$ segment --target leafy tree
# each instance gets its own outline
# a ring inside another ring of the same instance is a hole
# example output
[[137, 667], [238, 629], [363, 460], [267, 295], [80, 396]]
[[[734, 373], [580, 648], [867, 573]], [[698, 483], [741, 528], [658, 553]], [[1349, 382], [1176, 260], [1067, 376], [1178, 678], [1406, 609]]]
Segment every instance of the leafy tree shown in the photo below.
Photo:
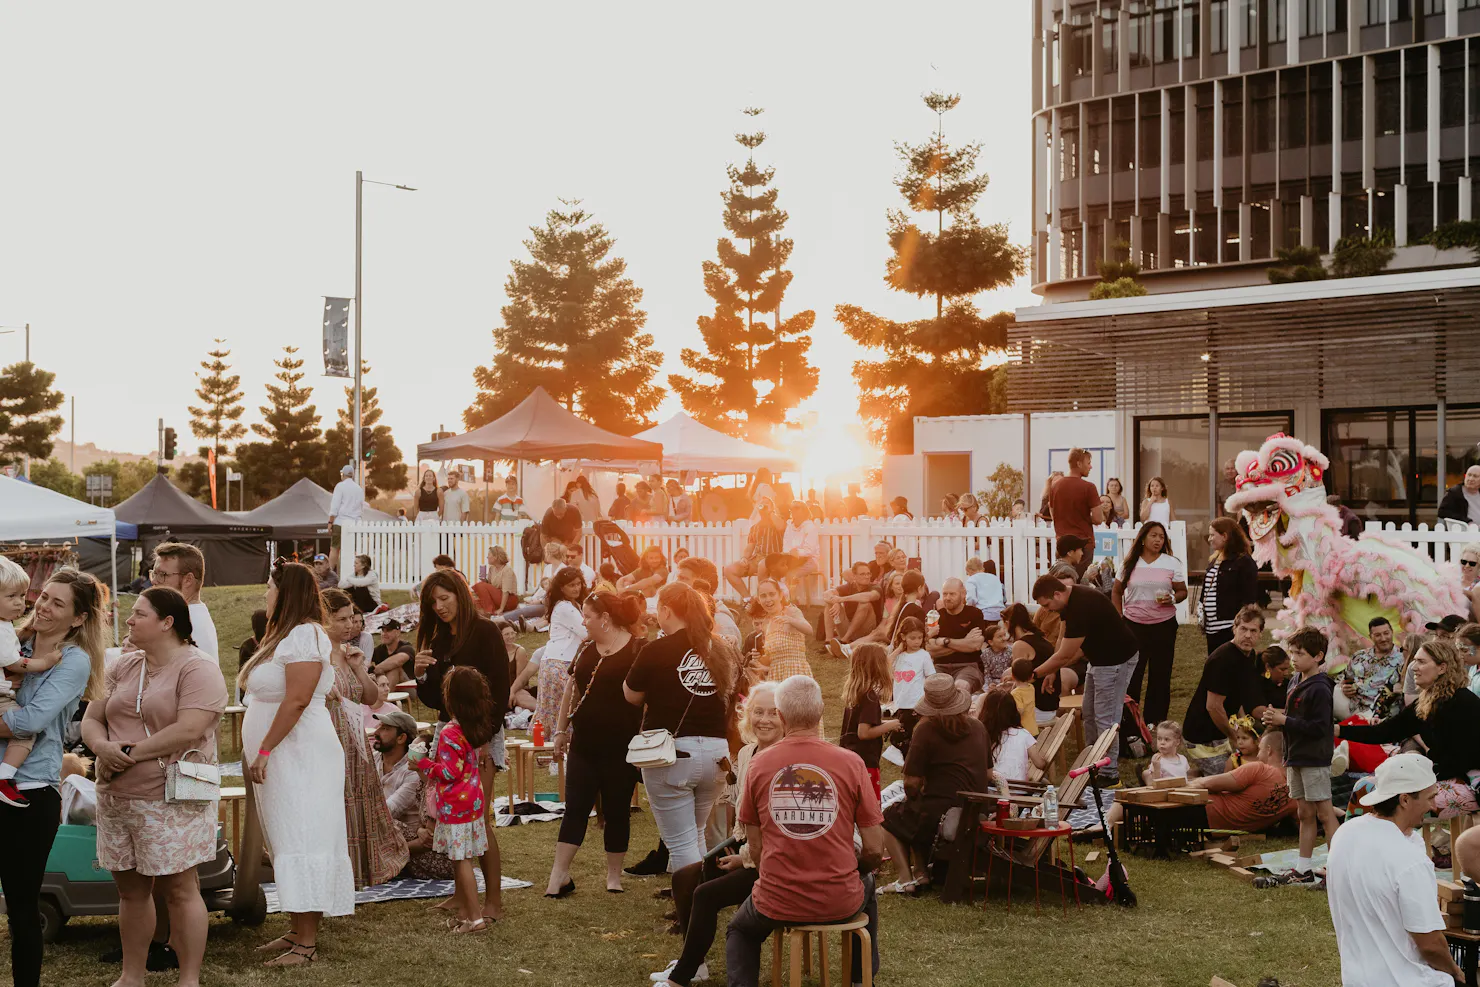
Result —
[[653, 383], [663, 358], [653, 347], [653, 336], [642, 331], [648, 315], [638, 307], [643, 293], [626, 275], [626, 260], [608, 256], [616, 241], [575, 202], [561, 201], [567, 210], [550, 210], [543, 227], [531, 227], [532, 238], [524, 242], [532, 260], [514, 262], [504, 288], [509, 301], [501, 310], [501, 323], [493, 329], [495, 351], [491, 365], [473, 370], [480, 392], [462, 417], [469, 430], [498, 418], [523, 400], [535, 386], [541, 386], [568, 409], [609, 430], [629, 435], [648, 426], [664, 392]]
[[1276, 265], [1267, 270], [1268, 281], [1275, 284], [1301, 282], [1326, 279], [1329, 275], [1322, 262], [1320, 250], [1312, 246], [1295, 245], [1277, 250], [1275, 254]]
[[268, 404], [259, 408], [264, 420], [251, 426], [252, 431], [266, 441], [242, 443], [236, 451], [237, 459], [247, 473], [245, 481], [260, 498], [267, 499], [276, 496], [303, 476], [311, 475], [323, 464], [324, 442], [318, 427], [321, 417], [311, 402], [312, 388], [302, 385], [304, 360], [296, 357], [297, 347], [285, 346], [283, 357], [274, 362], [279, 371], [273, 377], [279, 383], [266, 385]]
[[1023, 495], [1024, 478], [1022, 472], [1006, 463], [999, 463], [995, 470], [987, 479], [988, 487], [977, 494], [982, 516], [990, 518], [1006, 518], [1011, 516], [1012, 503]]
[[52, 490], [77, 499], [85, 499], [84, 479], [71, 471], [68, 466], [53, 456], [44, 461], [32, 461], [29, 478], [33, 484]]
[[199, 439], [209, 440], [218, 458], [218, 469], [223, 465], [219, 462], [225, 443], [244, 437], [247, 429], [240, 422], [243, 410], [239, 375], [227, 375], [231, 367], [225, 361], [231, 351], [223, 347], [224, 340], [217, 338], [214, 349], [206, 354], [210, 359], [199, 364], [207, 375], [196, 374], [199, 385], [196, 390], [196, 395], [202, 403], [201, 407], [189, 406], [192, 433]]
[[921, 229], [904, 210], [889, 211], [889, 239], [893, 254], [888, 263], [885, 281], [896, 290], [936, 299], [934, 318], [898, 323], [847, 304], [837, 306], [836, 315], [846, 334], [870, 350], [881, 351], [881, 359], [856, 361], [853, 372], [860, 389], [860, 414], [875, 441], [882, 442], [890, 453], [912, 450], [912, 421], [915, 416], [995, 413], [1005, 407], [1005, 375], [992, 352], [1004, 347], [1011, 313], [983, 317], [970, 300], [971, 296], [1008, 285], [1025, 270], [1025, 251], [1009, 241], [1006, 225], [981, 226], [972, 210], [988, 183], [988, 177], [976, 171], [981, 144], [952, 147], [943, 136], [943, 115], [959, 103], [959, 96], [930, 92], [923, 100], [938, 117], [937, 134], [922, 144], [896, 144], [906, 170], [894, 181], [912, 212], [934, 217], [936, 230]]
[[108, 503], [118, 504], [135, 494], [151, 481], [157, 474], [158, 470], [155, 462], [151, 459], [128, 462], [121, 462], [115, 458], [94, 463], [84, 469], [84, 476], [95, 475], [107, 475], [113, 477], [113, 491]]
[[[387, 425], [379, 424], [383, 411], [379, 408], [377, 388], [364, 386], [362, 381], [361, 426], [372, 428], [376, 454], [367, 463], [365, 490], [367, 498], [374, 498], [382, 492], [399, 492], [407, 486], [408, 469]], [[325, 432], [325, 450], [324, 465], [315, 481], [330, 490], [339, 481], [341, 468], [353, 459], [353, 426], [354, 394], [353, 387], [345, 387], [346, 405], [339, 410], [336, 425]], [[370, 364], [362, 363], [362, 378], [370, 373]]]
[[1395, 256], [1394, 238], [1392, 232], [1387, 230], [1376, 230], [1370, 238], [1366, 236], [1349, 236], [1339, 239], [1332, 253], [1332, 275], [1339, 278], [1375, 276], [1383, 271]]
[[62, 392], [52, 389], [56, 374], [38, 368], [34, 363], [20, 362], [5, 368], [0, 374], [0, 465], [18, 462], [23, 458], [42, 460], [49, 458], [53, 449], [52, 439], [61, 429], [63, 422], [61, 415], [49, 414], [62, 406], [64, 399]]
[[[816, 391], [818, 372], [806, 359], [815, 312], [807, 310], [783, 320], [780, 305], [793, 276], [785, 267], [794, 242], [779, 235], [789, 216], [775, 207], [779, 192], [770, 186], [775, 169], [757, 167], [753, 151], [767, 139], [762, 131], [734, 137], [749, 153], [744, 168], [728, 167], [730, 187], [722, 196], [725, 206], [722, 222], [734, 237], [718, 240], [718, 261], [703, 261], [705, 291], [715, 302], [714, 314], [697, 319], [706, 352], [683, 348], [680, 360], [697, 376], [670, 374], [669, 385], [679, 395], [686, 411], [705, 425], [754, 439], [765, 439], [796, 405]], [[757, 117], [763, 110], [747, 107], [746, 115]], [[757, 384], [770, 384], [763, 394]], [[757, 317], [770, 314], [771, 322]]]

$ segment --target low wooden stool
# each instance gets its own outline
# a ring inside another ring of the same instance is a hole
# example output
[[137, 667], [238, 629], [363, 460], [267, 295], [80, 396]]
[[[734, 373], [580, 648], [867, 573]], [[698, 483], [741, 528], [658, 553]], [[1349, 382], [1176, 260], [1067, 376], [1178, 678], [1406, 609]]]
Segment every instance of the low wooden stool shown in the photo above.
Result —
[[234, 749], [241, 754], [241, 728], [246, 707], [238, 706], [226, 706], [222, 714], [228, 719], [229, 730]]
[[555, 755], [553, 744], [548, 743], [536, 746], [532, 743], [522, 743], [519, 748], [518, 756], [520, 761], [520, 784], [519, 795], [524, 801], [535, 802], [535, 781], [540, 755], [547, 754], [557, 764], [558, 796], [563, 803], [566, 796], [564, 758]]
[[[854, 983], [861, 983], [866, 987], [872, 987], [872, 942], [868, 931], [866, 914], [860, 913], [851, 919], [836, 923], [788, 926], [777, 928], [772, 935], [773, 948], [772, 987], [781, 987], [785, 983], [792, 987], [803, 987], [803, 978], [811, 973], [811, 937], [816, 934], [822, 987], [830, 986], [826, 933], [841, 932], [841, 986], [848, 987]], [[863, 965], [858, 977], [853, 976], [851, 948], [854, 937], [859, 940]], [[790, 938], [790, 980], [782, 980], [782, 961], [783, 941]]]
[[523, 774], [523, 764], [520, 751], [529, 741], [515, 741], [506, 742], [506, 757], [508, 781], [508, 804], [506, 810], [510, 812], [524, 789]]
[[225, 822], [227, 805], [231, 805], [232, 827], [231, 841], [233, 857], [239, 859], [239, 854], [242, 831], [241, 813], [246, 799], [246, 787], [221, 787], [218, 805], [218, 819], [223, 826]]
[[399, 691], [392, 691], [387, 694], [385, 701], [394, 705], [402, 711], [406, 711], [406, 704], [410, 697], [409, 692]]

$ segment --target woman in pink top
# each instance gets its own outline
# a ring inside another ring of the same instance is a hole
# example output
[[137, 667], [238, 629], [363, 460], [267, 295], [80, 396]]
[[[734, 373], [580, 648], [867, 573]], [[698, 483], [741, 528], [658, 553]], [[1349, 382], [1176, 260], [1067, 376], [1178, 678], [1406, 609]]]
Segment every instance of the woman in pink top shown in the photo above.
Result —
[[488, 852], [484, 797], [478, 766], [478, 750], [488, 744], [494, 732], [491, 695], [483, 675], [471, 667], [455, 666], [447, 672], [443, 681], [444, 704], [452, 719], [440, 730], [433, 758], [423, 758], [414, 766], [425, 775], [433, 788], [436, 806], [436, 822], [433, 851], [445, 854], [454, 864], [454, 898], [457, 917], [448, 923], [453, 932], [463, 934], [487, 931], [488, 925], [480, 913], [473, 862]]
[[1142, 525], [1134, 542], [1122, 563], [1112, 588], [1112, 599], [1139, 642], [1141, 659], [1132, 675], [1128, 689], [1131, 698], [1140, 701], [1143, 670], [1150, 666], [1143, 713], [1147, 723], [1159, 723], [1167, 718], [1170, 700], [1172, 668], [1178, 627], [1176, 605], [1187, 598], [1186, 571], [1183, 563], [1170, 554], [1166, 528], [1158, 521], [1147, 521]]

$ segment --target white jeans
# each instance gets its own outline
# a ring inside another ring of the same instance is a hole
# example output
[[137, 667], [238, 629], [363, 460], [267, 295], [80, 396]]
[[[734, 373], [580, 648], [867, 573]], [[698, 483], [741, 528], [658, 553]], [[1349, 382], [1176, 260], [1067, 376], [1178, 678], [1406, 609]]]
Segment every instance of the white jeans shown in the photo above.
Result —
[[726, 738], [702, 737], [682, 737], [675, 741], [676, 749], [691, 756], [678, 758], [670, 767], [642, 769], [642, 777], [659, 835], [668, 849], [670, 872], [701, 861], [706, 851], [703, 833], [711, 808], [723, 789], [724, 781], [717, 764], [730, 753]]

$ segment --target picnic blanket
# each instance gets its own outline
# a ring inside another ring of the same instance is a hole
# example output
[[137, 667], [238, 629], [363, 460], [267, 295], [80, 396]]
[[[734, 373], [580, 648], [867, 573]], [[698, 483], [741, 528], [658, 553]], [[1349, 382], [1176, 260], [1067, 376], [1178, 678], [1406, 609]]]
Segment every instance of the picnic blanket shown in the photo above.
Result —
[[[399, 900], [426, 899], [448, 897], [453, 894], [454, 882], [447, 880], [428, 880], [409, 879], [396, 880], [357, 891], [355, 902], [356, 906]], [[275, 884], [267, 883], [262, 885], [269, 914], [281, 911]], [[532, 883], [504, 876], [500, 881], [503, 892], [532, 887]], [[482, 873], [475, 870], [479, 893], [484, 890]]]

